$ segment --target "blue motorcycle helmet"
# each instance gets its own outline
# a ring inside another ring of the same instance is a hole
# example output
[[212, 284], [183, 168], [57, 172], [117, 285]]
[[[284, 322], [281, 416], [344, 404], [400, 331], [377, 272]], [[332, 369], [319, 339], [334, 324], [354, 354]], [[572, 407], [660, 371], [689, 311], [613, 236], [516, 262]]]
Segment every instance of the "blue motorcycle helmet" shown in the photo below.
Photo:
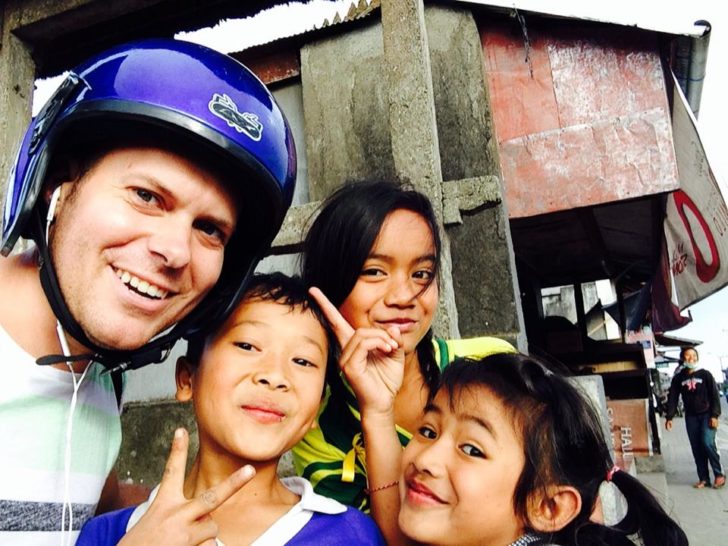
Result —
[[[233, 58], [203, 46], [173, 39], [154, 39], [123, 44], [86, 61], [71, 72], [29, 126], [13, 164], [7, 186], [3, 216], [1, 253], [7, 257], [20, 237], [34, 240], [40, 255], [40, 279], [48, 301], [64, 330], [93, 352], [93, 358], [110, 369], [131, 369], [162, 360], [177, 340], [199, 334], [222, 323], [240, 300], [246, 281], [278, 232], [293, 197], [296, 173], [296, 151], [289, 124], [270, 92], [247, 68]], [[95, 345], [72, 316], [61, 292], [44, 231], [48, 205], [42, 196], [52, 160], [71, 142], [77, 143], [144, 141], [150, 137], [195, 151], [194, 158], [225, 172], [228, 189], [238, 202], [241, 211], [235, 231], [226, 246], [222, 271], [216, 284], [196, 308], [176, 324], [138, 349], [124, 351]], [[47, 364], [70, 359], [52, 354], [38, 361]]]

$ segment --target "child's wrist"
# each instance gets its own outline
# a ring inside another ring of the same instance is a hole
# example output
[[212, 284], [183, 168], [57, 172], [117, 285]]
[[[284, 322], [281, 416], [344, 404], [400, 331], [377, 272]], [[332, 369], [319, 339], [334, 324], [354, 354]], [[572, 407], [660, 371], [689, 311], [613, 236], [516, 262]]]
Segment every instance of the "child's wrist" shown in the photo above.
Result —
[[387, 489], [398, 486], [400, 480], [395, 480], [376, 487], [371, 488], [367, 487], [364, 492], [368, 495]]
[[362, 409], [361, 415], [362, 428], [393, 428], [395, 424], [394, 419], [394, 413], [392, 408], [384, 410], [366, 409]]

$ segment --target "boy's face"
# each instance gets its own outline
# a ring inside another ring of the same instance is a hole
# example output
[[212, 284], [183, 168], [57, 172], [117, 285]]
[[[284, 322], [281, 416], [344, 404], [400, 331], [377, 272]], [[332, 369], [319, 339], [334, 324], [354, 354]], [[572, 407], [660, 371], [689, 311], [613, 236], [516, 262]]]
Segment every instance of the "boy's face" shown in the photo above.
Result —
[[524, 467], [525, 459], [522, 443], [516, 433], [513, 421], [501, 402], [486, 389], [477, 387], [458, 392], [457, 404], [451, 409], [449, 396], [445, 389], [439, 391], [432, 405], [428, 405], [419, 427], [403, 454], [403, 475], [400, 481], [401, 507], [398, 523], [405, 534], [416, 541], [431, 544], [510, 544], [522, 534], [524, 527], [515, 513], [513, 496], [517, 482]]
[[188, 314], [216, 283], [222, 268], [225, 244], [235, 228], [238, 212], [236, 204], [216, 177], [180, 156], [170, 152], [152, 148], [127, 148], [113, 151], [102, 157], [79, 181], [62, 184], [55, 224], [51, 231], [50, 249], [63, 296], [72, 314], [91, 341], [101, 346], [120, 349], [135, 349]]
[[244, 301], [205, 347], [198, 368], [194, 371], [181, 358], [177, 370], [177, 399], [183, 401], [193, 399], [198, 427], [201, 457], [204, 453], [227, 454], [234, 458], [252, 462], [262, 462], [276, 460], [299, 441], [311, 427], [317, 415], [324, 387], [328, 345], [324, 329], [311, 312], [272, 301], [254, 299]]

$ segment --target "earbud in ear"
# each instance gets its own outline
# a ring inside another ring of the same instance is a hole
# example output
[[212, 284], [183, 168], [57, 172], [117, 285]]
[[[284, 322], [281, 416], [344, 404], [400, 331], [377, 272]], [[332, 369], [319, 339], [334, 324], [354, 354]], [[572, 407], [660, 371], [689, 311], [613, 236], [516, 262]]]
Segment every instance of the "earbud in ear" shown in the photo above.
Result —
[[55, 217], [55, 214], [58, 202], [61, 192], [61, 186], [57, 186], [54, 190], [51, 196], [47, 213], [46, 218], [46, 226], [45, 235], [47, 241], [48, 239], [49, 229]]

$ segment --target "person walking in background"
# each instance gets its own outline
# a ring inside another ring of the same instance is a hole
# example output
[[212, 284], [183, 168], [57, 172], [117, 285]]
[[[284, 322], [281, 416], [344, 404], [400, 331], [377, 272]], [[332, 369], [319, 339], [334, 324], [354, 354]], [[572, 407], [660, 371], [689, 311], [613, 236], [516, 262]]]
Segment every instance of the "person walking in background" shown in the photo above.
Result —
[[715, 380], [709, 371], [698, 368], [699, 355], [696, 349], [692, 347], [682, 348], [680, 359], [683, 368], [673, 377], [668, 397], [665, 427], [669, 432], [672, 428], [672, 419], [676, 412], [679, 395], [683, 400], [686, 427], [699, 479], [693, 487], [702, 488], [710, 484], [708, 462], [712, 468], [715, 479], [712, 487], [719, 488], [725, 486], [726, 480], [716, 443], [716, 433], [721, 412], [719, 392]]

